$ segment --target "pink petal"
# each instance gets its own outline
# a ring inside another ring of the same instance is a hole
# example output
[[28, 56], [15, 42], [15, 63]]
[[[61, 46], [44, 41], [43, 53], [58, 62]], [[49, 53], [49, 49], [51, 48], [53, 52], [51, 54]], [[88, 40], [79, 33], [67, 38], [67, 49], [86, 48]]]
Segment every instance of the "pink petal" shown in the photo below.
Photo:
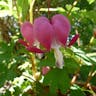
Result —
[[28, 51], [38, 53], [43, 53], [48, 51], [46, 50], [42, 50], [37, 48], [33, 46], [32, 47], [27, 44], [27, 42], [23, 41], [25, 40], [19, 39], [18, 42], [22, 44], [24, 46], [25, 46]]
[[42, 21], [50, 22], [46, 17], [42, 16], [40, 18], [39, 16], [36, 20], [35, 18], [35, 22], [38, 22], [38, 18], [41, 22]]
[[45, 66], [41, 68], [43, 69], [41, 70], [43, 75], [45, 75], [50, 71], [50, 67], [49, 66]]
[[68, 45], [69, 47], [75, 43], [79, 37], [79, 34], [76, 34], [71, 40], [69, 44]]
[[33, 46], [34, 47], [29, 47], [31, 46], [27, 47], [27, 50], [31, 52], [39, 53], [43, 53], [47, 51], [46, 50], [42, 50]]
[[67, 36], [68, 38], [71, 27], [68, 19], [64, 16], [60, 14], [58, 14], [52, 17], [52, 24], [55, 31], [55, 35], [57, 40], [60, 41], [65, 47], [67, 40]]
[[36, 38], [41, 44], [42, 45], [46, 48], [48, 49], [46, 50], [50, 50], [52, 41], [52, 37], [53, 39], [52, 35], [54, 32], [54, 31], [50, 23], [47, 18], [43, 17], [38, 17], [40, 18], [37, 18], [34, 22], [33, 30], [35, 34]]
[[32, 44], [34, 41], [34, 40], [33, 27], [31, 23], [27, 22], [23, 23], [21, 27], [21, 31], [22, 35], [31, 46]]
[[17, 41], [23, 45], [23, 46], [28, 47], [27, 41], [26, 43], [24, 40], [20, 39]]

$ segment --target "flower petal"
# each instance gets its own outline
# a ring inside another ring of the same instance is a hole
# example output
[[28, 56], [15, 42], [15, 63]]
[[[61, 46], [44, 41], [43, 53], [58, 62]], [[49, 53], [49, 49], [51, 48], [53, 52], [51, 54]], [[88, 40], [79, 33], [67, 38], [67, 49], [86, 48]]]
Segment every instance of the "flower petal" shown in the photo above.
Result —
[[27, 42], [21, 39], [20, 39], [17, 41], [23, 45], [23, 46], [28, 47], [28, 46]]
[[28, 51], [38, 53], [43, 53], [48, 51], [46, 50], [42, 50], [33, 46], [32, 47], [30, 46], [26, 48]]
[[26, 41], [31, 45], [33, 44], [34, 40], [35, 36], [34, 38], [33, 28], [32, 24], [28, 22], [26, 22], [22, 24], [21, 28], [21, 32]]
[[76, 34], [71, 40], [69, 44], [68, 45], [69, 47], [75, 43], [79, 37], [79, 34]]
[[54, 54], [56, 61], [56, 67], [61, 68], [59, 69], [63, 69], [64, 64], [63, 55], [59, 48], [60, 47], [56, 47], [55, 49], [54, 47]]
[[25, 41], [21, 39], [19, 39], [18, 42], [22, 44], [24, 46], [25, 46], [28, 51], [38, 53], [43, 53], [48, 51], [46, 50], [42, 50], [33, 46], [29, 46], [26, 41]]
[[42, 70], [42, 74], [45, 75], [51, 70], [49, 66], [43, 66], [41, 72]]
[[36, 38], [41, 44], [42, 45], [46, 48], [48, 49], [46, 50], [50, 50], [52, 41], [52, 35], [54, 30], [53, 29], [50, 23], [47, 18], [43, 17], [38, 17], [40, 18], [35, 19], [34, 23], [33, 30], [35, 34]]
[[40, 21], [44, 21], [51, 22], [48, 20], [49, 19], [43, 16], [40, 16], [42, 17], [38, 17], [36, 20], [35, 18], [35, 22], [39, 19]]
[[58, 15], [53, 16], [52, 20], [51, 20], [53, 27], [55, 31], [55, 35], [57, 40], [60, 41], [65, 47], [67, 40], [67, 36], [68, 38], [71, 27], [68, 19], [64, 16], [60, 14], [56, 14]]

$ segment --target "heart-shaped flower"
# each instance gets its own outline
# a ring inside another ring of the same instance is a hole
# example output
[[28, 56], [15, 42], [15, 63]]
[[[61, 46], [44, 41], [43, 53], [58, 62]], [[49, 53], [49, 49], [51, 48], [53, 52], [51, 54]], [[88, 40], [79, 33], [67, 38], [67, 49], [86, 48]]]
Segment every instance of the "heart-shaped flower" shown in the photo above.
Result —
[[[62, 46], [65, 47], [73, 45], [75, 43], [79, 36], [79, 34], [76, 34], [71, 40], [69, 44], [67, 44], [67, 40], [71, 29], [71, 26], [69, 20], [64, 16], [60, 14], [57, 14], [53, 16], [51, 20], [48, 20], [48, 18], [42, 16], [38, 18], [37, 17], [34, 21], [34, 22], [33, 26], [31, 23], [27, 22], [23, 23], [21, 27], [21, 33], [25, 40], [20, 39], [19, 42], [23, 45], [31, 52], [39, 53], [43, 53], [51, 50], [52, 49], [54, 50], [54, 54], [56, 59], [56, 66], [59, 68], [63, 68], [64, 63], [63, 60], [63, 56], [60, 50], [58, 49]], [[36, 43], [39, 43], [46, 49], [42, 50], [38, 47], [37, 48]]]

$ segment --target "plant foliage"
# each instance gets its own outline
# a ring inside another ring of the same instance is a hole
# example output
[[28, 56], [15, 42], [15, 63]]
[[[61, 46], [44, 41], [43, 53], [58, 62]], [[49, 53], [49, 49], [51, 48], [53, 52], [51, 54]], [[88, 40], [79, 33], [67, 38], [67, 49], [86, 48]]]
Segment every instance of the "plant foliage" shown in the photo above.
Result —
[[[0, 0], [0, 96], [54, 96], [96, 96], [96, 0], [34, 0], [21, 0]], [[26, 50], [23, 46], [18, 43], [19, 38], [23, 38], [22, 37], [20, 33], [20, 27], [23, 22], [33, 20], [38, 17], [41, 16], [45, 16], [49, 18], [51, 18], [54, 14], [58, 14], [58, 13], [64, 15], [69, 18], [69, 19], [71, 23], [71, 34], [68, 39], [70, 40], [73, 36], [74, 33], [78, 33], [81, 35], [80, 36], [75, 45], [71, 47], [67, 48], [62, 48], [60, 49], [62, 52], [64, 56], [64, 68], [62, 69], [56, 68], [55, 63], [54, 53], [53, 50], [44, 54], [31, 53]], [[50, 69], [47, 74], [42, 74], [42, 68], [48, 66]], [[48, 9], [49, 7], [49, 11], [48, 13]]]

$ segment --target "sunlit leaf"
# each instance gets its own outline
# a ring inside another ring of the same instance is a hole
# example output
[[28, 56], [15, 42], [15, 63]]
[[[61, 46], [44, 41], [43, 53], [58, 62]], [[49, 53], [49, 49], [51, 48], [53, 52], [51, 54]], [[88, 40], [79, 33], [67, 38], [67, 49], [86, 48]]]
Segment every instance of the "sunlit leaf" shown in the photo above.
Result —
[[91, 4], [96, 0], [87, 0], [89, 4]]

